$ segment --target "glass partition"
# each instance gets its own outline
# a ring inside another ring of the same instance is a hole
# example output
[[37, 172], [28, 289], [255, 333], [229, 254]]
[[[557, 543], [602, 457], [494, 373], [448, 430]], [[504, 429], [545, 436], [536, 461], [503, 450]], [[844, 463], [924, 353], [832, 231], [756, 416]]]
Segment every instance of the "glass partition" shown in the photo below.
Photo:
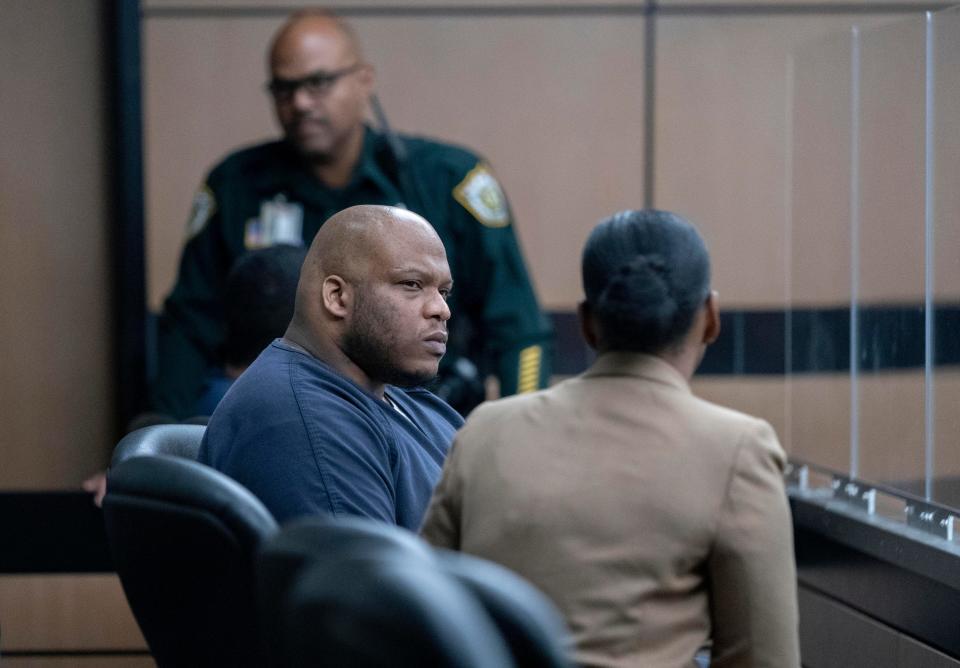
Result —
[[852, 443], [858, 447], [856, 476], [915, 494], [924, 492], [924, 177], [925, 171], [924, 140], [925, 22], [920, 16], [859, 34], [858, 123], [858, 215], [853, 221], [857, 246], [853, 258], [857, 328], [856, 361], [858, 390]]
[[849, 259], [851, 251], [850, 194], [851, 177], [852, 123], [850, 118], [853, 44], [857, 33], [854, 29], [805, 46], [794, 53], [791, 65], [793, 83], [792, 144], [793, 181], [791, 227], [788, 239], [791, 261], [788, 313], [788, 405], [789, 425], [785, 440], [793, 457], [845, 472], [850, 468], [850, 424], [851, 414], [850, 333], [851, 277]]
[[960, 509], [960, 319], [960, 194], [956, 182], [960, 161], [960, 8], [913, 17], [869, 30], [854, 29], [796, 50], [792, 60], [790, 215], [790, 270], [787, 332], [790, 427], [787, 440], [794, 458], [897, 491]]
[[931, 413], [928, 417], [930, 435], [933, 500], [960, 509], [960, 374], [960, 186], [957, 179], [960, 174], [960, 24], [960, 8], [932, 14], [929, 32], [930, 45], [928, 51], [932, 71], [927, 92], [932, 113], [932, 131], [929, 137], [931, 152], [931, 243], [928, 269], [931, 285], [931, 334], [933, 371], [929, 384]]

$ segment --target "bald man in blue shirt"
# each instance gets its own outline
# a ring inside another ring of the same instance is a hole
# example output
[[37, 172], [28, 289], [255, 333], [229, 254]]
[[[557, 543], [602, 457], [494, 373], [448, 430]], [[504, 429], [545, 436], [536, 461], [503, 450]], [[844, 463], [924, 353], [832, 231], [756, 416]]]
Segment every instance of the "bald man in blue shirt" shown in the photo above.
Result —
[[313, 242], [301, 273], [294, 316], [283, 338], [275, 340], [235, 383], [212, 416], [200, 452], [200, 460], [236, 479], [260, 498], [280, 522], [302, 515], [325, 513], [365, 516], [417, 530], [454, 434], [463, 422], [459, 415], [441, 400], [419, 386], [434, 378], [446, 347], [452, 279], [441, 239], [427, 221], [412, 212], [387, 206], [356, 206], [342, 211], [325, 222]]

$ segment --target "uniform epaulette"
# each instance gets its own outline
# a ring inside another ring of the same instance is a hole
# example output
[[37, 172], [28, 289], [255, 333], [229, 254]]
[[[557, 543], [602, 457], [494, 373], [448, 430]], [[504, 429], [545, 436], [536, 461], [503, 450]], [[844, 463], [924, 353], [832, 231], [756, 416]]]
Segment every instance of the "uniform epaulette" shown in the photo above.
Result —
[[451, 171], [460, 174], [466, 173], [482, 160], [476, 153], [465, 147], [453, 144], [443, 143], [426, 137], [401, 135], [409, 151], [408, 158], [414, 163], [420, 162], [433, 165], [442, 165]]

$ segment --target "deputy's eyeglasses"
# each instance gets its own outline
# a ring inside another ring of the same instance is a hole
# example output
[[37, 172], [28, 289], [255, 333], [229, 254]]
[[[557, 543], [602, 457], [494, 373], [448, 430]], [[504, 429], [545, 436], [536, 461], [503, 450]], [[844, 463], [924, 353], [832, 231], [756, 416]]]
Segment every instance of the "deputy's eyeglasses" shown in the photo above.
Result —
[[327, 94], [341, 78], [358, 70], [363, 67], [363, 63], [357, 63], [334, 71], [318, 71], [301, 78], [293, 79], [273, 78], [265, 85], [268, 91], [278, 102], [287, 102], [293, 99], [298, 89], [303, 88], [307, 94], [313, 97], [318, 97]]

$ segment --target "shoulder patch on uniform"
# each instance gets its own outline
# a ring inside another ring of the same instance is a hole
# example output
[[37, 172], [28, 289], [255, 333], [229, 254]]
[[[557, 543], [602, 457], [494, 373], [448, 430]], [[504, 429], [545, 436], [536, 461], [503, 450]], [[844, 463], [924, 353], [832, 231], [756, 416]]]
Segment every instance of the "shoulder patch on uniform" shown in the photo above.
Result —
[[206, 184], [195, 194], [192, 204], [187, 226], [187, 240], [190, 240], [202, 231], [216, 210], [217, 206], [215, 197], [213, 192]]
[[478, 163], [453, 190], [453, 194], [456, 200], [470, 212], [481, 224], [491, 227], [504, 227], [510, 223], [509, 213], [505, 196], [499, 184], [486, 164]]

